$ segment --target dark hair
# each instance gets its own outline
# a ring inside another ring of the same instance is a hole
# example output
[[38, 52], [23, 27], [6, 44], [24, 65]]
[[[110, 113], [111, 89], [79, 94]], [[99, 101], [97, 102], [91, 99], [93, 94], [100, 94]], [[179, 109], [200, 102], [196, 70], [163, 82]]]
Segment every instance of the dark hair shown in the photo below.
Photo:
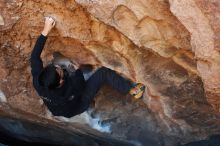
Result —
[[40, 74], [39, 77], [39, 84], [44, 87], [50, 89], [54, 89], [59, 86], [60, 82], [60, 77], [56, 70], [56, 67], [54, 65], [50, 64], [51, 65], [46, 66]]

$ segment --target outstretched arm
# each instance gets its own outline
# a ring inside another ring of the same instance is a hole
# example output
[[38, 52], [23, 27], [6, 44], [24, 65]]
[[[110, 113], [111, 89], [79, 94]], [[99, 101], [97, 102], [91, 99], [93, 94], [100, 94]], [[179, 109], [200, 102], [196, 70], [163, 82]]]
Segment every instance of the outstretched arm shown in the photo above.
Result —
[[47, 36], [51, 30], [55, 25], [55, 21], [54, 19], [50, 17], [46, 17], [45, 19], [45, 23], [44, 28], [41, 34], [37, 40], [31, 55], [31, 70], [32, 68], [31, 72], [33, 76], [33, 77], [37, 77], [40, 73], [43, 68], [43, 64], [41, 59], [40, 56], [45, 44], [47, 37]]

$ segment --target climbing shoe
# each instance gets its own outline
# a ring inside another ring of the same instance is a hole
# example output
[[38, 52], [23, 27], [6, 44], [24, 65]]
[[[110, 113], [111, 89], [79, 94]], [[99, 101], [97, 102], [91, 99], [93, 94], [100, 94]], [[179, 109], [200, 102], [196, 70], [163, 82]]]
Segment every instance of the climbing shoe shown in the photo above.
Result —
[[145, 91], [145, 85], [141, 83], [135, 83], [137, 84], [133, 84], [135, 85], [130, 89], [129, 94], [133, 96], [135, 99], [139, 99], [142, 98]]

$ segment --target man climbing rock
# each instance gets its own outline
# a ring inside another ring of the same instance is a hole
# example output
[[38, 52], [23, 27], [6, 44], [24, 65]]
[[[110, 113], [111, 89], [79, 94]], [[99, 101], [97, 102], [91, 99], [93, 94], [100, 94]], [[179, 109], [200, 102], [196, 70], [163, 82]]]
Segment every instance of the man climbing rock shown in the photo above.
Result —
[[41, 34], [37, 40], [31, 55], [31, 71], [33, 78], [33, 85], [36, 90], [43, 100], [46, 105], [53, 115], [58, 116], [71, 117], [81, 113], [88, 109], [91, 102], [100, 88], [106, 84], [110, 85], [124, 95], [129, 94], [133, 96], [138, 99], [142, 97], [145, 89], [144, 85], [140, 83], [135, 83], [129, 80], [124, 78], [111, 69], [104, 67], [97, 69], [90, 78], [86, 81], [84, 78], [82, 70], [78, 64], [73, 64], [74, 68], [74, 74], [70, 74], [67, 70], [58, 65], [52, 64], [47, 65], [44, 69], [40, 56], [45, 44], [48, 34], [55, 25], [55, 19], [51, 17], [45, 17], [45, 25], [43, 30]]

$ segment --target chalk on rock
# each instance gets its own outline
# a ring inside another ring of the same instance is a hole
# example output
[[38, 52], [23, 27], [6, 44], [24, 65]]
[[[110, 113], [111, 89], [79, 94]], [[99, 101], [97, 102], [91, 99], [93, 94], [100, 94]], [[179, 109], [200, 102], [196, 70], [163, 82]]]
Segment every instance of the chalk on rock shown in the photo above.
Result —
[[0, 25], [4, 25], [4, 20], [2, 16], [0, 14]]
[[0, 102], [7, 102], [7, 100], [3, 92], [0, 90]]

